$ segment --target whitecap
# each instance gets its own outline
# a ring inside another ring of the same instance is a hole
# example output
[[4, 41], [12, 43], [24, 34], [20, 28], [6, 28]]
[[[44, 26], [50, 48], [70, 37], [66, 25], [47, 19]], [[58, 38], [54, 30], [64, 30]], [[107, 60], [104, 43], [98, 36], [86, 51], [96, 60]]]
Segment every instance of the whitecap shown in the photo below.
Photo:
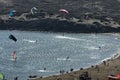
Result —
[[37, 41], [35, 40], [23, 39], [23, 41], [30, 42], [31, 43], [35, 43]]
[[78, 38], [71, 37], [63, 36], [55, 36], [55, 38], [65, 39], [74, 40], [81, 40]]
[[55, 71], [46, 70], [42, 69], [44, 70], [40, 69], [42, 70], [36, 70], [39, 72], [44, 72], [42, 73], [47, 72], [53, 72]]

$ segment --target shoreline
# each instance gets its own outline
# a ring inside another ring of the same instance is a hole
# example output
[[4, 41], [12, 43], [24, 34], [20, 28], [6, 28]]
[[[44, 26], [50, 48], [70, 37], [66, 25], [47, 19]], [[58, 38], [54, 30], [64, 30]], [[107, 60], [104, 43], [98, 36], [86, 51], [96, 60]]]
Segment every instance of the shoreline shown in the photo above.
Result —
[[120, 63], [120, 51], [119, 53], [117, 52], [115, 56], [114, 54], [114, 56], [103, 61], [103, 63], [101, 60], [101, 63], [95, 65], [91, 65], [91, 67], [81, 68], [81, 70], [74, 71], [69, 73], [62, 74], [49, 76], [47, 77], [41, 77], [33, 80], [79, 80], [80, 74], [81, 76], [84, 72], [88, 72], [89, 76], [90, 78], [91, 76], [91, 80], [106, 80], [107, 76], [112, 75], [116, 75], [116, 77], [119, 73], [120, 69], [119, 70], [120, 64], [117, 63]]
[[[51, 18], [47, 18], [41, 19], [30, 21], [20, 21], [13, 18], [9, 20], [0, 20], [1, 31], [2, 30], [13, 30], [28, 31], [42, 31], [57, 32], [61, 32], [76, 33], [115, 33], [120, 32], [120, 25], [115, 25], [117, 26], [110, 24], [112, 25], [102, 25], [104, 24], [100, 22], [100, 19], [99, 21], [97, 20], [92, 19], [85, 21], [83, 20], [82, 22], [78, 21], [66, 20], [62, 20], [58, 18], [53, 19]], [[87, 22], [91, 21], [90, 22], [90, 23]]]

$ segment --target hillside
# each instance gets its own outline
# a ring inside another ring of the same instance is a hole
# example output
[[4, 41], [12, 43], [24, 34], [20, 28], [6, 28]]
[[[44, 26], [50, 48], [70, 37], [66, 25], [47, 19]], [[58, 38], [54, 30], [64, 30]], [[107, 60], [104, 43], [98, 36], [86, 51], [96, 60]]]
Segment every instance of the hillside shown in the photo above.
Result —
[[[120, 26], [120, 5], [120, 0], [0, 0], [0, 16], [1, 20], [8, 19], [6, 20], [11, 20], [8, 15], [10, 11], [10, 10], [15, 9], [16, 11], [16, 16], [12, 17], [12, 19], [25, 21], [37, 20], [37, 22], [42, 23], [40, 22], [47, 18], [52, 19], [52, 21], [50, 21], [51, 24], [48, 25], [53, 25], [52, 23], [56, 19], [61, 22], [61, 18], [62, 20], [63, 16], [68, 23], [70, 22], [75, 23], [70, 26], [75, 26], [73, 25], [77, 23], [80, 27], [80, 24], [81, 22], [88, 25], [88, 22], [90, 25], [93, 24], [95, 22], [96, 22], [102, 26], [108, 26], [114, 28], [118, 30]], [[37, 14], [35, 15], [31, 15], [30, 11], [32, 7], [36, 7], [37, 9]], [[63, 8], [69, 11], [69, 14], [61, 14], [58, 10]], [[87, 15], [89, 16], [89, 20], [84, 20], [84, 16], [85, 16]], [[15, 24], [11, 24], [14, 22], [8, 24], [14, 25], [16, 26]], [[35, 22], [30, 22], [31, 24]], [[63, 23], [62, 25], [58, 25], [60, 26], [64, 25]], [[41, 25], [42, 24], [37, 24], [37, 25]], [[18, 29], [16, 28], [11, 28], [14, 29]], [[33, 26], [30, 27], [34, 26], [36, 25], [31, 25]], [[108, 29], [107, 31], [110, 29], [106, 28]], [[7, 21], [2, 21], [5, 22]], [[26, 30], [28, 29], [27, 27]], [[33, 30], [35, 29], [30, 29]], [[24, 22], [26, 23], [28, 22]], [[91, 23], [89, 23], [90, 21]], [[5, 24], [7, 24], [6, 22]], [[87, 27], [86, 29], [88, 29]], [[24, 30], [23, 28], [22, 30]], [[94, 32], [96, 32], [95, 30]], [[105, 32], [104, 30], [103, 32]], [[53, 19], [54, 17], [54, 20]]]
[[[68, 9], [67, 10], [71, 13], [69, 14], [79, 17], [81, 17], [79, 16], [85, 13], [95, 13], [100, 15], [104, 14], [107, 15], [116, 15], [120, 13], [120, 1], [118, 0], [0, 0], [0, 8], [1, 6], [0, 10], [3, 10], [2, 11], [2, 12], [0, 11], [1, 14], [4, 13], [8, 13], [9, 11], [9, 10], [13, 9], [18, 10], [16, 11], [21, 13], [28, 12], [29, 12], [31, 8], [35, 6], [36, 7], [37, 7], [40, 12], [41, 10], [46, 12], [49, 13], [53, 14], [58, 13], [58, 10], [62, 8]], [[112, 14], [111, 13], [112, 11]]]

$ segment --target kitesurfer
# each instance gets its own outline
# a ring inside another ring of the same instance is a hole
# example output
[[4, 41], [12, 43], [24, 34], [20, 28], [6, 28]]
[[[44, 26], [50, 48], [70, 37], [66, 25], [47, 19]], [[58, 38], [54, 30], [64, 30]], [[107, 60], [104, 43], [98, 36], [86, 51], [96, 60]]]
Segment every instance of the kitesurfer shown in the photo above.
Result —
[[101, 49], [100, 45], [99, 48], [100, 49]]
[[67, 56], [66, 59], [67, 61], [69, 58], [69, 56]]
[[16, 51], [13, 52], [13, 58], [15, 62], [17, 58]]
[[46, 70], [46, 68], [43, 69]]
[[38, 42], [36, 39], [36, 44]]
[[15, 77], [14, 80], [18, 80], [18, 77]]

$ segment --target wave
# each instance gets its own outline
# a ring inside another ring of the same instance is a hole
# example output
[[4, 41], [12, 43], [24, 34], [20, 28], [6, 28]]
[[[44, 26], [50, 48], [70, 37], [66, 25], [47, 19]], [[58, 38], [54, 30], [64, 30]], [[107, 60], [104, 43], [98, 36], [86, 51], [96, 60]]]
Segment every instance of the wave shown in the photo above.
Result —
[[34, 40], [24, 39], [22, 40], [28, 42], [32, 43], [36, 43], [36, 40]]
[[97, 54], [91, 54], [90, 57], [92, 59], [99, 59], [101, 57]]
[[10, 59], [11, 61], [15, 61], [15, 59], [11, 58]]
[[100, 47], [92, 46], [88, 47], [83, 47], [88, 49], [91, 50], [96, 50], [100, 49]]
[[80, 61], [80, 59], [74, 59], [68, 58], [70, 59], [64, 58], [57, 58], [57, 61]]
[[119, 37], [114, 38], [116, 39], [120, 39]]
[[55, 36], [55, 38], [65, 39], [74, 40], [81, 40], [78, 38], [71, 37], [63, 36]]
[[71, 59], [63, 58], [57, 58], [57, 61], [64, 60], [64, 61], [69, 60]]
[[36, 71], [40, 72], [54, 72], [56, 71], [47, 70], [43, 70], [45, 69], [41, 70], [43, 69], [39, 70]]

